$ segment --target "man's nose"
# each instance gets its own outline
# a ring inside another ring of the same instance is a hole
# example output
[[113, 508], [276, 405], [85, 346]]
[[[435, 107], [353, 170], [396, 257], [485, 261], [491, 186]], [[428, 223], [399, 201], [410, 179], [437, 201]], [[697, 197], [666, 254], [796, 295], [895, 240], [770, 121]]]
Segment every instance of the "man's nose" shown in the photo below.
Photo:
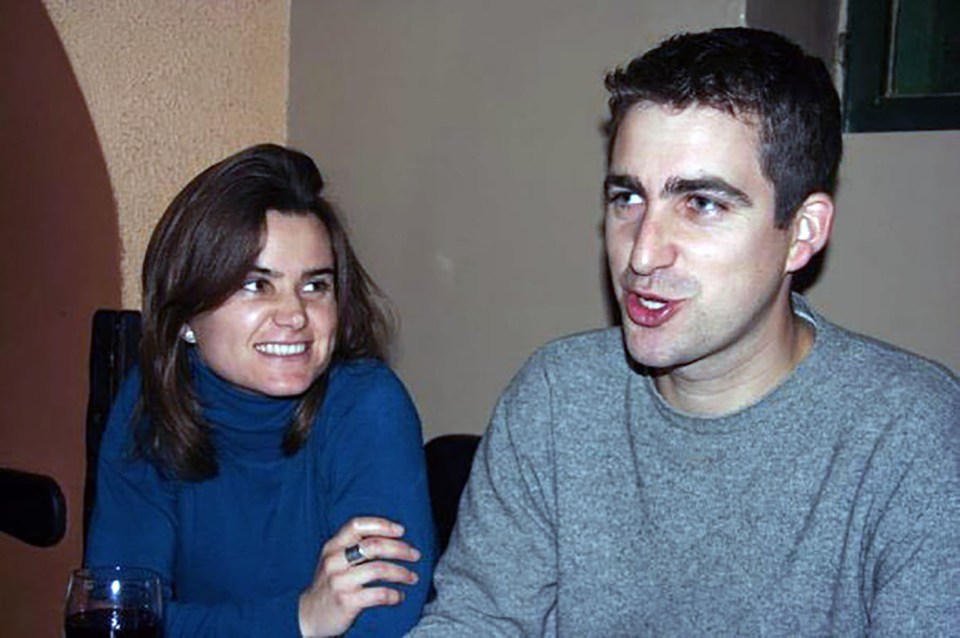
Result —
[[306, 326], [308, 320], [304, 301], [297, 293], [288, 293], [281, 296], [274, 313], [274, 321], [279, 326], [296, 330], [300, 330]]
[[637, 275], [649, 275], [660, 269], [672, 266], [676, 258], [676, 251], [669, 219], [667, 215], [650, 209], [643, 217], [637, 225], [634, 237], [634, 241], [630, 257], [630, 267]]

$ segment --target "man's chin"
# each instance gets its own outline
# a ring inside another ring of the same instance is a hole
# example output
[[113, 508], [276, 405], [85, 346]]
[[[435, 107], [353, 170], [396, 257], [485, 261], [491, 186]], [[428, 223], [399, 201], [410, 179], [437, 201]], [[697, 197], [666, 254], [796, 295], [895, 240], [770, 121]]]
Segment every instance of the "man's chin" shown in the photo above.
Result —
[[623, 330], [624, 342], [630, 358], [635, 365], [654, 370], [668, 371], [688, 363], [677, 349], [677, 341], [661, 335], [653, 335], [648, 331], [638, 327], [625, 324]]

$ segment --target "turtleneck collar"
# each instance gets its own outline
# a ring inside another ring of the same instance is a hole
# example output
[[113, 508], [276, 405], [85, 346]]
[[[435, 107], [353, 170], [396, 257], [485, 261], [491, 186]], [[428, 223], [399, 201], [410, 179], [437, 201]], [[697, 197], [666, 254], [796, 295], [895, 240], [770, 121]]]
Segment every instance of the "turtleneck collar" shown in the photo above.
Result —
[[213, 443], [219, 456], [235, 457], [239, 460], [256, 460], [263, 461], [278, 460], [283, 457], [282, 444], [284, 434], [293, 417], [300, 398], [275, 398], [256, 393], [239, 387], [220, 377], [204, 363], [195, 348], [191, 348], [190, 363], [194, 389], [201, 406], [203, 418], [210, 424]]

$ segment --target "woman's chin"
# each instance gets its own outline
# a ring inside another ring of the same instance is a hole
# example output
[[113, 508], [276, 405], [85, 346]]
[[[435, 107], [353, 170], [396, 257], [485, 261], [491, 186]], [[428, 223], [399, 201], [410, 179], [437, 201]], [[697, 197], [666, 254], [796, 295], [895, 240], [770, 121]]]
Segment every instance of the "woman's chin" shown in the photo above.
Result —
[[276, 377], [254, 381], [248, 384], [244, 384], [245, 389], [249, 390], [262, 395], [274, 398], [287, 398], [301, 395], [307, 391], [319, 375], [285, 375], [281, 377]]

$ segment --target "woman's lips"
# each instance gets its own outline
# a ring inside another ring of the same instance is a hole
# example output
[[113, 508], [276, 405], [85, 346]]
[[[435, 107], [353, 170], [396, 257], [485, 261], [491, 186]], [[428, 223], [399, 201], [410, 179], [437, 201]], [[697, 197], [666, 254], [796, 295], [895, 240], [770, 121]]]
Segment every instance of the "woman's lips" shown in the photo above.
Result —
[[673, 300], [661, 298], [653, 295], [642, 295], [629, 291], [625, 293], [625, 304], [626, 314], [633, 323], [642, 327], [651, 328], [659, 327], [669, 320], [681, 307], [683, 300]]
[[281, 342], [265, 342], [256, 344], [254, 347], [259, 353], [269, 356], [276, 357], [294, 357], [305, 354], [309, 347], [309, 343], [305, 342], [295, 342], [291, 343]]

